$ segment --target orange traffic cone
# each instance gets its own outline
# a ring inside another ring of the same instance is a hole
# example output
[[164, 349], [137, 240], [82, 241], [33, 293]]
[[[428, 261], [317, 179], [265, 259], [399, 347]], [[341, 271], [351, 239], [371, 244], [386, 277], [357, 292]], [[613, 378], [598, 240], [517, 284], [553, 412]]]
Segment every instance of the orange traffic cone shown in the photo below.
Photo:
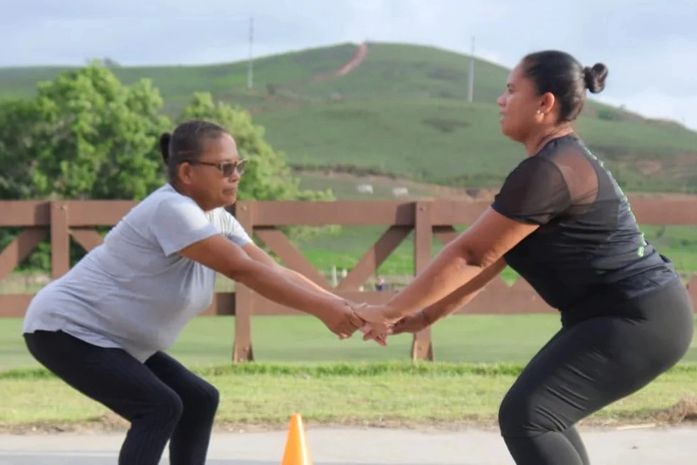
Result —
[[281, 465], [312, 465], [312, 461], [307, 447], [305, 442], [304, 433], [301, 416], [298, 412], [291, 416], [285, 449]]

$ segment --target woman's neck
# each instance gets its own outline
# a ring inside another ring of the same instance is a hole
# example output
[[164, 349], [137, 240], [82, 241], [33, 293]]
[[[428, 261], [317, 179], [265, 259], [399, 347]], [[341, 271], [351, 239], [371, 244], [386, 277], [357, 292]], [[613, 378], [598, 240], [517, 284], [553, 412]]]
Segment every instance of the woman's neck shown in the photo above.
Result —
[[532, 156], [539, 152], [550, 140], [565, 136], [574, 133], [573, 129], [569, 123], [563, 123], [565, 124], [544, 129], [538, 133], [531, 136], [524, 144], [528, 156]]
[[212, 206], [205, 203], [201, 201], [198, 197], [192, 190], [187, 188], [179, 183], [175, 181], [170, 181], [169, 184], [180, 194], [191, 198], [205, 212], [208, 212], [216, 208], [216, 206]]

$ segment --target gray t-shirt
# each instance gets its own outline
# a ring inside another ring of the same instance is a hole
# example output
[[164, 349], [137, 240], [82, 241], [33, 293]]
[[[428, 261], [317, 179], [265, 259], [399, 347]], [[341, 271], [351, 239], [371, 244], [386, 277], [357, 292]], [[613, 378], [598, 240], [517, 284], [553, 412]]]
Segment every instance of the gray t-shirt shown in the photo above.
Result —
[[192, 244], [220, 233], [241, 247], [252, 241], [233, 216], [221, 207], [205, 213], [192, 198], [179, 194], [169, 183], [154, 192], [137, 205], [105, 236], [104, 243], [92, 250], [64, 276], [52, 282], [38, 292], [30, 304], [24, 322], [23, 333], [31, 333], [37, 330], [62, 331], [96, 346], [123, 349], [142, 362], [157, 352], [170, 346], [187, 322], [210, 305], [214, 291], [215, 271], [201, 264], [181, 256], [176, 252]]

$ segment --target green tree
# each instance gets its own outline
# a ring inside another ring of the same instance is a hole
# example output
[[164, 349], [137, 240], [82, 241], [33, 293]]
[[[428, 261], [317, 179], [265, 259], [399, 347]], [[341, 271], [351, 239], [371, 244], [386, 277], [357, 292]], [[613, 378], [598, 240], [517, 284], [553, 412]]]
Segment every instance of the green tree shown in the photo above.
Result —
[[[12, 174], [5, 173], [0, 183], [1, 193], [8, 198], [48, 198], [140, 199], [164, 181], [157, 143], [159, 134], [171, 126], [169, 119], [161, 114], [162, 100], [157, 89], [146, 79], [129, 86], [122, 85], [109, 69], [95, 63], [85, 68], [60, 75], [55, 80], [39, 84], [37, 94], [32, 100], [23, 102], [9, 102], [0, 106], [0, 123], [10, 123], [0, 131], [0, 167], [19, 165]], [[12, 182], [4, 179], [12, 175]]]
[[333, 198], [331, 191], [309, 191], [300, 189], [298, 179], [294, 178], [282, 152], [275, 151], [264, 139], [264, 129], [253, 124], [251, 117], [247, 111], [235, 108], [223, 102], [214, 103], [211, 93], [195, 93], [190, 104], [184, 109], [178, 120], [202, 119], [214, 122], [228, 130], [234, 136], [241, 158], [248, 158], [248, 167], [240, 183], [240, 199], [273, 200], [287, 200], [291, 199], [310, 200], [329, 200]]
[[31, 158], [34, 151], [34, 139], [32, 135], [34, 123], [39, 118], [35, 102], [22, 100], [0, 102], [0, 199], [16, 199], [32, 197], [33, 192], [31, 180], [35, 161]]
[[[129, 86], [122, 85], [108, 69], [96, 63], [85, 68], [64, 74], [49, 82], [41, 83], [34, 98], [22, 101], [7, 101], [0, 105], [0, 199], [79, 198], [108, 199], [140, 199], [165, 181], [157, 143], [160, 133], [171, 126], [169, 119], [161, 114], [162, 100], [157, 90], [146, 79]], [[49, 245], [43, 242], [24, 264], [23, 268], [49, 269]], [[8, 243], [18, 231], [6, 229], [0, 232], [0, 245]], [[73, 262], [83, 255], [81, 250], [72, 249]]]

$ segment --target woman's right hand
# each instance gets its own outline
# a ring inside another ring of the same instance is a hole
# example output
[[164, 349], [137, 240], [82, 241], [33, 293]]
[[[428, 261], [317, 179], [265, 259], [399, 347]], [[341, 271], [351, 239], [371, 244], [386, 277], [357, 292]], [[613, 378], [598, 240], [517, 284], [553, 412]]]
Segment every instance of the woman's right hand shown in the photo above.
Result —
[[363, 326], [363, 321], [356, 315], [347, 301], [341, 300], [337, 300], [335, 305], [333, 311], [325, 313], [318, 318], [327, 326], [327, 328], [342, 339], [348, 338], [358, 329]]

